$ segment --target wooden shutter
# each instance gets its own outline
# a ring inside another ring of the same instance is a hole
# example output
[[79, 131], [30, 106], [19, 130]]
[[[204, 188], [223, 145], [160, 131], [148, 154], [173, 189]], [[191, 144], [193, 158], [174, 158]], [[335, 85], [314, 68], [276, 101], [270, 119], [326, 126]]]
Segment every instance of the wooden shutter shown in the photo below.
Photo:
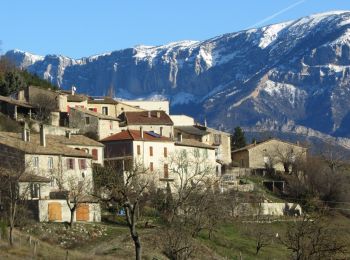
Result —
[[150, 162], [150, 171], [153, 171], [154, 170], [153, 166], [153, 162]]
[[164, 147], [164, 156], [166, 159], [167, 155], [167, 147]]
[[79, 159], [79, 169], [81, 170], [85, 170], [86, 168], [86, 160], [84, 159]]
[[165, 179], [169, 178], [168, 168], [168, 164], [164, 164], [164, 177]]
[[48, 217], [49, 221], [62, 221], [62, 207], [60, 203], [58, 202], [50, 202], [52, 203], [48, 203]]
[[92, 154], [93, 160], [98, 160], [98, 150], [96, 149], [92, 149]]
[[140, 155], [141, 153], [141, 149], [140, 145], [137, 145], [137, 155]]
[[149, 148], [150, 156], [153, 156], [153, 147], [151, 145]]
[[77, 206], [76, 213], [76, 220], [79, 221], [89, 221], [89, 205], [87, 204], [80, 204]]

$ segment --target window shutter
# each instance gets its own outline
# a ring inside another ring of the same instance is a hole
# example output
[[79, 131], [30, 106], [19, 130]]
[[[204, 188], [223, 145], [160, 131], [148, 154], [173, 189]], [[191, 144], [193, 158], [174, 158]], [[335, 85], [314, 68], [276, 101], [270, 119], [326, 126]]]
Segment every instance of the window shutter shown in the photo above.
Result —
[[137, 145], [137, 155], [140, 155], [141, 153], [141, 149], [140, 145]]
[[92, 154], [93, 160], [98, 160], [98, 150], [96, 149], [92, 149]]
[[153, 166], [153, 162], [150, 162], [150, 171], [153, 171], [154, 170]]
[[164, 157], [167, 157], [167, 147], [164, 147]]
[[168, 168], [168, 164], [164, 164], [164, 178], [167, 179], [169, 178]]
[[149, 149], [150, 153], [150, 156], [153, 156], [153, 147], [151, 145]]

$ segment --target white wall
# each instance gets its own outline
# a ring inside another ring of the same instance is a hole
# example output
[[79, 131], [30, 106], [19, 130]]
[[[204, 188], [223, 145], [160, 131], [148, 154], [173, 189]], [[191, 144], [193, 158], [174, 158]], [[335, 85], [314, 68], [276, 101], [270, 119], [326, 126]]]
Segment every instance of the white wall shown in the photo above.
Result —
[[122, 102], [129, 105], [143, 109], [148, 110], [160, 110], [165, 111], [168, 115], [169, 113], [169, 101], [148, 101], [130, 100], [123, 100]]
[[184, 115], [170, 115], [170, 117], [174, 124], [174, 126], [191, 126], [195, 125], [195, 122], [194, 118]]

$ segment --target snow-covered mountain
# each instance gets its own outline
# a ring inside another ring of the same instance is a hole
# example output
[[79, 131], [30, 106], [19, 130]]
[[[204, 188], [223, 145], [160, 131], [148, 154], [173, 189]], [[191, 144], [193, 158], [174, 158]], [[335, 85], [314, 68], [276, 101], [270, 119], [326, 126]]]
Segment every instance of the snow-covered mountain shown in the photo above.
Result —
[[350, 11], [338, 11], [313, 15], [293, 21], [223, 35], [204, 41], [183, 41], [160, 46], [140, 46], [75, 60], [64, 56], [50, 55], [43, 57], [16, 50], [4, 54], [14, 61], [16, 65], [47, 79], [63, 88], [69, 88], [73, 85], [77, 86], [79, 92], [86, 92], [92, 95], [104, 95], [112, 85], [119, 97], [135, 98], [155, 95], [169, 98], [174, 102], [173, 111], [193, 114], [199, 119], [207, 118], [209, 124], [230, 129], [237, 125], [260, 128], [273, 125], [280, 127], [287, 124], [314, 130], [335, 136], [350, 137]]

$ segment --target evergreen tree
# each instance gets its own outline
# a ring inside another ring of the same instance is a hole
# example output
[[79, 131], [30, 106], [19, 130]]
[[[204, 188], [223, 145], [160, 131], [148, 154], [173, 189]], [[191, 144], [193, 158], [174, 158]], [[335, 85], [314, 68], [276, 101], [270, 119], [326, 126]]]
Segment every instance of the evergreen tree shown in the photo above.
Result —
[[241, 148], [245, 146], [246, 146], [246, 140], [244, 132], [240, 127], [236, 127], [234, 130], [233, 137], [232, 135], [231, 142], [231, 149], [234, 150]]

